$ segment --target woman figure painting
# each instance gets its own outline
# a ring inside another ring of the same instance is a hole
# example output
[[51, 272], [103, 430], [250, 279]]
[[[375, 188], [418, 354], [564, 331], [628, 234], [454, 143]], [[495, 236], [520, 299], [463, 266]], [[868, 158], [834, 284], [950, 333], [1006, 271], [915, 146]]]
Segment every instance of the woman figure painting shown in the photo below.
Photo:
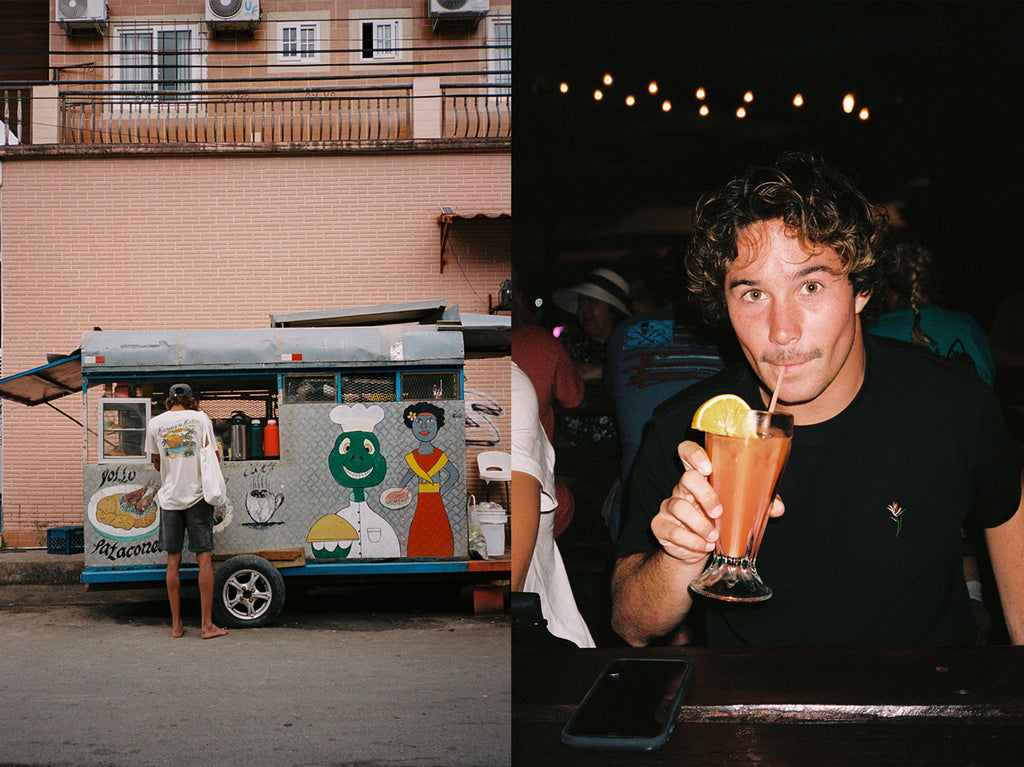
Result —
[[413, 557], [450, 557], [454, 554], [453, 535], [443, 501], [444, 494], [455, 484], [459, 475], [457, 469], [449, 464], [447, 455], [433, 444], [439, 430], [444, 425], [445, 413], [440, 407], [421, 402], [407, 407], [404, 412], [404, 422], [419, 443], [418, 448], [405, 456], [410, 469], [401, 483], [406, 485], [418, 476], [419, 482], [416, 509], [409, 533], [406, 556]]

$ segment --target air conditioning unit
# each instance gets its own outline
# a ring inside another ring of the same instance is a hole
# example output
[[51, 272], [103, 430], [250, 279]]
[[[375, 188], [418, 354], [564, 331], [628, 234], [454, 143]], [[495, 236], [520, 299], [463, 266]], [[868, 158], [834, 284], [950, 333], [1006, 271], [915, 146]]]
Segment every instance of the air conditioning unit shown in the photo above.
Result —
[[69, 36], [79, 32], [102, 34], [106, 28], [108, 19], [108, 10], [106, 0], [57, 0], [56, 7], [56, 20], [65, 30]]
[[488, 13], [490, 9], [489, 4], [490, 0], [428, 0], [428, 6], [429, 16], [436, 27], [437, 22], [448, 21], [477, 21]]
[[205, 17], [207, 25], [213, 30], [253, 30], [259, 25], [261, 18], [260, 0], [203, 0], [205, 7]]

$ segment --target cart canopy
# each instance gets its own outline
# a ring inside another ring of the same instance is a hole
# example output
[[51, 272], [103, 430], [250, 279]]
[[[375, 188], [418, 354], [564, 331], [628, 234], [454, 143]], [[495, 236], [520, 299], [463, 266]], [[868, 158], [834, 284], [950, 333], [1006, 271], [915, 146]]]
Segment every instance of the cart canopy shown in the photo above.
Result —
[[306, 369], [318, 367], [403, 365], [462, 364], [464, 357], [462, 334], [441, 331], [435, 326], [381, 326], [374, 327], [215, 329], [144, 331], [89, 331], [82, 336], [81, 369], [84, 376], [122, 371], [128, 372], [221, 369]]
[[81, 354], [77, 351], [67, 357], [37, 368], [19, 373], [0, 380], [0, 397], [31, 406], [47, 403], [73, 393], [81, 393], [82, 389]]

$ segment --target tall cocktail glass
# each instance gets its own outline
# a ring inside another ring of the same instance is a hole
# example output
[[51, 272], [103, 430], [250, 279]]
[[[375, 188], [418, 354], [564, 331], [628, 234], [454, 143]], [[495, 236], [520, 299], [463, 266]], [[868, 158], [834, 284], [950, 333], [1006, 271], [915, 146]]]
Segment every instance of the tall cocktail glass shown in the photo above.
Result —
[[716, 521], [719, 538], [707, 568], [689, 587], [698, 594], [727, 601], [754, 602], [767, 600], [773, 592], [761, 579], [756, 570], [756, 558], [767, 524], [769, 508], [789, 454], [793, 432], [792, 415], [752, 410], [744, 414], [745, 421], [736, 432], [747, 436], [726, 436], [710, 433], [705, 434], [705, 449], [712, 463], [711, 484], [718, 494], [722, 505], [722, 513]]

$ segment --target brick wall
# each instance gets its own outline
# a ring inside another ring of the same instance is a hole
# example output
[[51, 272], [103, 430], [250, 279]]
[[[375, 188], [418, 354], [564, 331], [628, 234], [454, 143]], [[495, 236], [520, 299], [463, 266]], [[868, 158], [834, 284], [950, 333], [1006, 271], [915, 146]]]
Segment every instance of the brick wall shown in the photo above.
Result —
[[[439, 298], [458, 304], [463, 313], [486, 313], [510, 267], [510, 224], [508, 220], [466, 221], [454, 226], [440, 271], [438, 215], [443, 204], [459, 210], [511, 211], [509, 152], [441, 154], [123, 156], [4, 161], [0, 229], [3, 233], [3, 375], [45, 364], [47, 352], [67, 353], [77, 348], [83, 331], [157, 328], [266, 327], [272, 314]], [[44, 545], [46, 527], [82, 523], [82, 428], [50, 408], [4, 403], [3, 536], [8, 545]], [[494, 399], [501, 414], [488, 415], [502, 449], [508, 450], [510, 392], [507, 359], [468, 361], [465, 388]], [[95, 412], [84, 413], [80, 395], [71, 395], [54, 404], [94, 428]], [[484, 495], [476, 470], [476, 447], [467, 456], [471, 494]]]

